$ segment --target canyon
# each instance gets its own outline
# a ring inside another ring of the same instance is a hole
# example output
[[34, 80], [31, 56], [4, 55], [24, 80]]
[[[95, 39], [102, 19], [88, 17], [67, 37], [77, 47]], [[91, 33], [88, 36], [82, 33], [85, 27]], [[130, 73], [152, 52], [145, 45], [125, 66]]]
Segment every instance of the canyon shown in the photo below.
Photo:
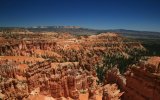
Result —
[[0, 59], [0, 99], [5, 100], [122, 100], [160, 100], [160, 57], [156, 56], [144, 56], [147, 51], [145, 47], [139, 42], [135, 41], [129, 41], [124, 37], [116, 33], [102, 33], [94, 35], [75, 35], [65, 32], [61, 33], [53, 32], [44, 32], [36, 33], [24, 30], [20, 30], [20, 32], [18, 31], [7, 34], [8, 33], [1, 33], [0, 38]]

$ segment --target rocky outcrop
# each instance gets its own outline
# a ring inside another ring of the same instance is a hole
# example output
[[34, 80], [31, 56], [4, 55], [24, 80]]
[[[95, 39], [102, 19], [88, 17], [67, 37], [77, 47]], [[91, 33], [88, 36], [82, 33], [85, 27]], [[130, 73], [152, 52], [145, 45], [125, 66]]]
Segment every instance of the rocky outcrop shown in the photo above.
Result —
[[4, 81], [0, 83], [0, 94], [4, 95], [3, 96], [3, 98], [0, 98], [4, 100], [11, 99], [21, 99], [28, 96], [28, 88], [26, 87], [28, 87], [25, 81], [21, 82], [23, 81], [19, 81], [15, 79], [9, 78], [9, 79]]
[[[159, 77], [160, 77], [158, 69], [158, 65], [157, 66], [153, 65], [151, 65], [147, 62], [142, 62], [138, 64], [131, 67], [126, 73], [126, 87], [124, 97], [124, 99], [131, 100], [159, 100], [160, 98], [160, 81]], [[160, 60], [158, 57], [157, 61], [160, 62]], [[154, 58], [150, 58], [149, 61], [152, 59]], [[156, 67], [157, 69], [155, 69]]]
[[103, 95], [102, 100], [120, 100], [121, 95], [122, 97], [123, 92], [120, 92], [120, 90], [118, 90], [118, 88], [116, 84], [108, 84], [104, 86], [103, 89]]
[[107, 72], [105, 77], [106, 79], [105, 78], [106, 84], [111, 84], [112, 82], [112, 84], [116, 83], [118, 86], [119, 89], [120, 87], [121, 91], [124, 91], [126, 86], [126, 79], [124, 75], [123, 77], [122, 73], [121, 75], [118, 68], [116, 67], [113, 68], [108, 71]]

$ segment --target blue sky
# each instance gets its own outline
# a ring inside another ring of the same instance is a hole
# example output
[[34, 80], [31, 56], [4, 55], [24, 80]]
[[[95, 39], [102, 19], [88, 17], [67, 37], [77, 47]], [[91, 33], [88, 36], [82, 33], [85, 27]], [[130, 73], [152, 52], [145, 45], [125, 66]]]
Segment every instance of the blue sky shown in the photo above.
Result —
[[134, 30], [155, 31], [159, 31], [160, 33], [160, 0], [0, 0], [0, 25], [1, 27], [5, 26], [43, 26], [60, 25], [79, 26], [88, 28], [103, 29], [127, 29]]

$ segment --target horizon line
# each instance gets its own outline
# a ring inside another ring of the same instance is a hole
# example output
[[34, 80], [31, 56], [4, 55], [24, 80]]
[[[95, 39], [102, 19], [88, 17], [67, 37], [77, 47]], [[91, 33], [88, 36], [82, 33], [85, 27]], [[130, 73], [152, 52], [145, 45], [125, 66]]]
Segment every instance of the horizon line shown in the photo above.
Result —
[[72, 27], [76, 29], [80, 29], [81, 28], [86, 29], [97, 30], [101, 31], [114, 30], [119, 30], [132, 31], [147, 32], [156, 32], [160, 33], [160, 31], [156, 31], [146, 30], [140, 30], [132, 29], [118, 28], [108, 28], [110, 29], [104, 28], [106, 29], [102, 28], [104, 29], [98, 28], [100, 29], [96, 28], [92, 28], [86, 27], [75, 25], [34, 25], [36, 26], [32, 25], [34, 26], [0, 26], [0, 28], [46, 28], [50, 27], [59, 28], [65, 28], [66, 27], [67, 28], [68, 26], [68, 29], [71, 29]]

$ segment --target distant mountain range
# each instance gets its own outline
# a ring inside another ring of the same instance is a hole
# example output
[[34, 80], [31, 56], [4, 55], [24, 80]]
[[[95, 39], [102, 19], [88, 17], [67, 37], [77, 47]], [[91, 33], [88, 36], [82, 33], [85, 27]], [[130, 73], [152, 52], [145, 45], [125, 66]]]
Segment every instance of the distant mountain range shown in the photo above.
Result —
[[82, 27], [78, 26], [34, 26], [32, 27], [25, 27], [28, 28], [64, 28], [73, 29], [71, 28], [77, 29]]
[[97, 34], [105, 32], [112, 32], [117, 33], [123, 36], [134, 38], [152, 38], [156, 39], [154, 38], [158, 39], [156, 38], [160, 39], [160, 32], [143, 31], [130, 30], [122, 29], [114, 29], [100, 30], [96, 29], [82, 28], [78, 26], [37, 26], [33, 27], [0, 27], [0, 31], [5, 30], [10, 30], [15, 29], [13, 30], [22, 29], [20, 30], [25, 29], [23, 30], [27, 29], [28, 30], [36, 33], [41, 32], [58, 32], [58, 33], [62, 32], [66, 32], [76, 35], [90, 35]]
[[111, 30], [104, 30], [105, 33], [105, 31], [109, 32], [113, 32], [121, 34], [123, 36], [135, 38], [152, 38], [156, 39], [154, 38], [160, 39], [160, 32], [144, 31], [139, 31], [133, 30], [119, 29], [115, 29]]

